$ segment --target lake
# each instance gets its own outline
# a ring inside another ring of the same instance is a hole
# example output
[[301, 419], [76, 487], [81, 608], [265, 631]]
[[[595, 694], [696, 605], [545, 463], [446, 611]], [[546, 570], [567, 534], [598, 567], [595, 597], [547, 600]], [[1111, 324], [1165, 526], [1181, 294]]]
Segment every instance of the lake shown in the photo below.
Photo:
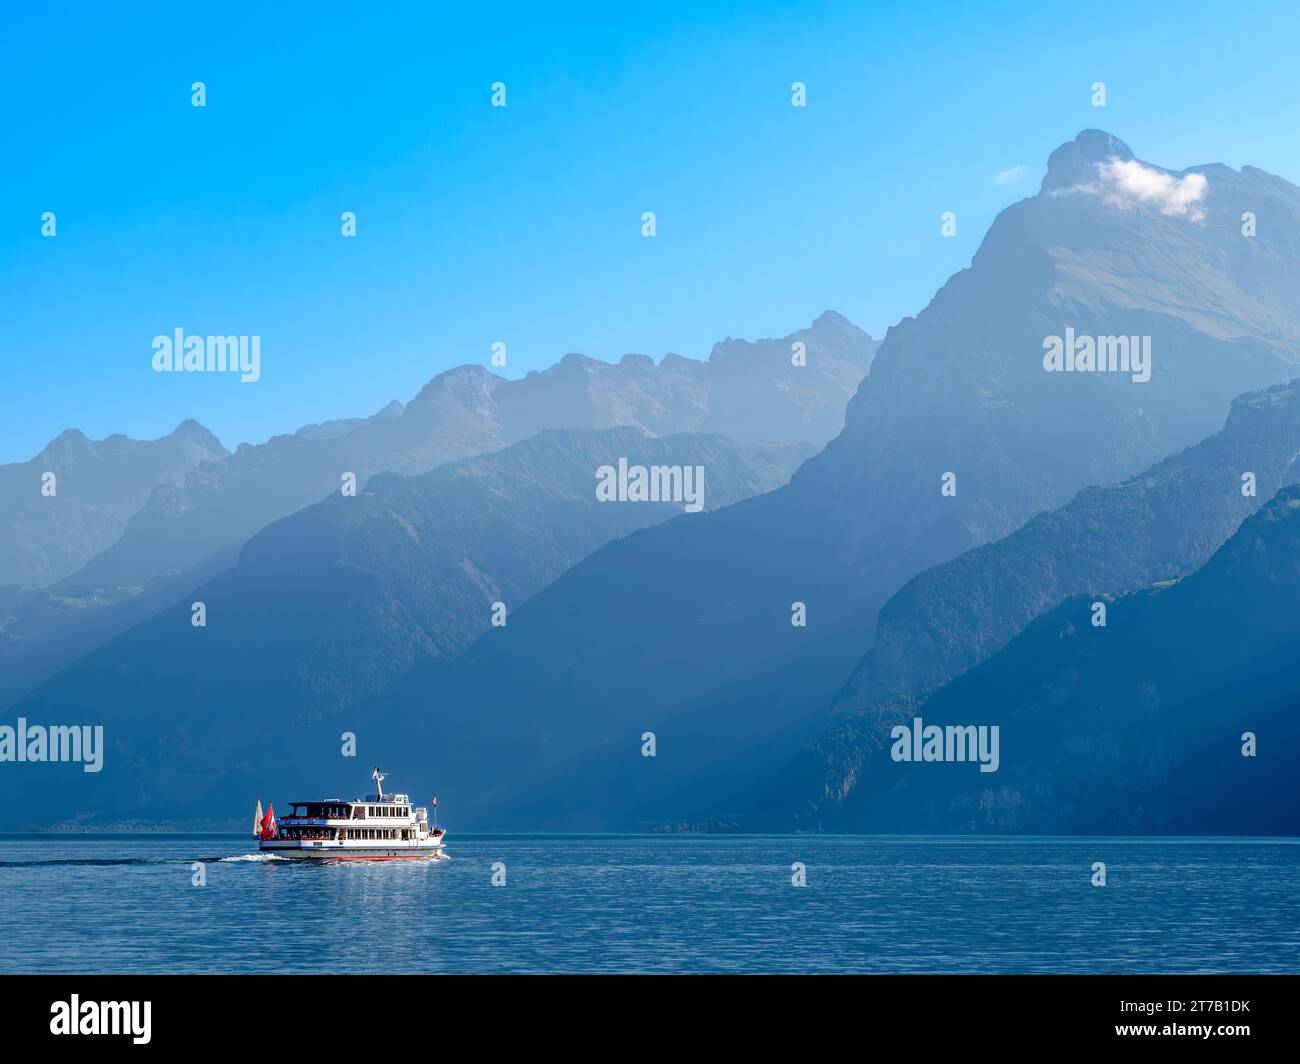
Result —
[[[806, 836], [448, 836], [449, 860], [312, 864], [260, 858], [247, 836], [206, 835], [0, 837], [0, 972], [53, 972], [1295, 972], [1300, 970], [1300, 847], [1291, 839], [946, 838]], [[1106, 864], [1106, 886], [1093, 886], [1093, 863]]]

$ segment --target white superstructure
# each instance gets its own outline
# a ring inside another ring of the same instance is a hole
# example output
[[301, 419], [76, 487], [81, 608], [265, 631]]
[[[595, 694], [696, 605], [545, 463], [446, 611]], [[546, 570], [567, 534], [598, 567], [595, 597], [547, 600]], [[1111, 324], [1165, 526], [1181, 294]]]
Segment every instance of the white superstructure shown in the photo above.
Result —
[[435, 824], [431, 827], [426, 807], [413, 808], [407, 794], [385, 793], [382, 788], [384, 776], [376, 767], [372, 776], [377, 793], [348, 801], [335, 798], [290, 803], [291, 813], [277, 821], [272, 807], [260, 822], [259, 848], [262, 852], [290, 858], [353, 860], [387, 860], [438, 857], [444, 846], [445, 830], [436, 827], [436, 801], [434, 797]]

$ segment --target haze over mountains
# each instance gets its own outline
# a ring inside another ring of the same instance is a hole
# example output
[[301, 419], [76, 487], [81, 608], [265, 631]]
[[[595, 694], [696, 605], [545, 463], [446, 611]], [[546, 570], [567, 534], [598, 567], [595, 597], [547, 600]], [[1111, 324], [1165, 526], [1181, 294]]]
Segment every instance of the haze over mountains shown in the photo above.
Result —
[[[588, 429], [628, 425], [656, 434], [719, 432], [746, 443], [784, 445], [821, 444], [839, 430], [847, 400], [874, 357], [875, 343], [844, 318], [828, 311], [807, 328], [784, 338], [753, 342], [729, 339], [715, 345], [707, 362], [668, 355], [657, 365], [646, 356], [630, 355], [614, 365], [572, 354], [548, 370], [511, 382], [476, 366], [462, 366], [437, 376], [405, 407], [394, 401], [372, 416], [312, 424], [259, 445], [242, 445], [230, 456], [198, 425], [186, 423], [169, 440], [210, 439], [212, 450], [194, 454], [184, 470], [170, 477], [122, 443], [114, 442], [138, 487], [128, 494], [107, 474], [93, 484], [87, 500], [88, 476], [63, 480], [57, 509], [39, 495], [40, 480], [31, 463], [13, 468], [23, 525], [12, 542], [67, 553], [77, 561], [51, 573], [58, 583], [47, 590], [0, 588], [0, 705], [5, 705], [46, 676], [188, 593], [235, 561], [241, 544], [267, 524], [339, 491], [343, 472], [353, 472], [361, 485], [379, 470], [417, 475], [450, 460], [493, 451], [552, 427]], [[115, 523], [92, 542], [74, 529], [49, 527], [50, 514], [103, 511], [99, 498], [114, 499]], [[792, 366], [792, 345], [803, 344], [808, 364]]]
[[[1293, 382], [1234, 399], [1224, 428], [1207, 439], [1116, 485], [1088, 488], [1061, 509], [1038, 516], [1004, 540], [976, 549], [915, 578], [882, 608], [876, 643], [848, 684], [846, 709], [885, 697], [922, 694], [998, 650], [1022, 625], [1071, 594], [1092, 591], [1122, 592], [1185, 575], [1199, 567], [1259, 505], [1297, 477], [1296, 455], [1300, 453], [1300, 386]], [[1242, 479], [1251, 477], [1249, 495]]]
[[[190, 600], [178, 601], [68, 668], [21, 700], [22, 711], [43, 718], [72, 705], [101, 704], [121, 762], [147, 766], [148, 786], [169, 793], [174, 815], [207, 820], [231, 772], [270, 771], [268, 759], [293, 762], [303, 725], [320, 720], [333, 729], [360, 729], [356, 716], [341, 716], [418, 662], [452, 657], [489, 628], [496, 602], [504, 605], [501, 622], [528, 597], [606, 541], [682, 513], [682, 502], [599, 503], [595, 471], [605, 464], [703, 467], [705, 506], [722, 506], [782, 484], [812, 447], [741, 447], [725, 437], [697, 434], [651, 437], [635, 427], [594, 431], [548, 430], [493, 454], [450, 463], [418, 477], [378, 474], [356, 498], [337, 494], [269, 526], [244, 546], [237, 564], [192, 592], [206, 610], [206, 627], [192, 627]], [[132, 814], [138, 781], [128, 774], [105, 772], [95, 791], [96, 809], [119, 816]], [[185, 796], [166, 789], [184, 778]], [[256, 777], [242, 776], [239, 786], [255, 785]]]
[[[815, 828], [850, 831], [870, 829], [841, 807], [865, 808], [852, 794], [888, 755], [890, 726], [910, 719], [922, 699], [953, 678], [998, 652], [1029, 622], [1073, 595], [1131, 592], [1194, 572], [1236, 531], [1242, 520], [1300, 476], [1300, 384], [1295, 382], [1235, 399], [1223, 429], [1206, 440], [1117, 485], [1088, 488], [1064, 507], [1036, 517], [1007, 538], [970, 551], [913, 579], [882, 607], [875, 643], [835, 699], [831, 715], [841, 720], [757, 792], [746, 825], [767, 830]], [[1242, 478], [1253, 477], [1250, 495]]]
[[[922, 313], [891, 330], [846, 414], [845, 430], [780, 489], [689, 523], [672, 522], [607, 545], [530, 601], [500, 640], [482, 641], [444, 674], [393, 692], [384, 710], [394, 720], [426, 719], [416, 707], [436, 702], [435, 726], [458, 756], [439, 766], [474, 805], [465, 814], [475, 825], [613, 827], [739, 812], [758, 787], [829, 724], [833, 696], [872, 644], [878, 607], [917, 572], [1011, 533], [1036, 513], [1061, 506], [1084, 487], [1122, 480], [1215, 431], [1234, 396], [1295, 377], [1300, 334], [1300, 191], [1257, 170], [1209, 166], [1176, 173], [1134, 160], [1128, 148], [1107, 134], [1089, 130], [1053, 154], [1041, 193], [1008, 208], [995, 221], [971, 266], [951, 279]], [[1136, 384], [1130, 374], [1045, 372], [1044, 340], [1069, 328], [1081, 335], [1151, 337], [1152, 379]], [[641, 760], [638, 737], [647, 730], [658, 736], [659, 756]], [[806, 604], [807, 628], [791, 626], [793, 603]], [[1255, 236], [1243, 235], [1242, 214], [1262, 220]], [[940, 493], [945, 471], [956, 474], [956, 496]], [[478, 781], [490, 771], [503, 782], [488, 794]], [[1178, 193], [1143, 199], [1147, 185]]]
[[[223, 460], [228, 453], [211, 433], [193, 421], [185, 421], [166, 437], [151, 441], [137, 441], [117, 434], [94, 442], [75, 429], [66, 430], [29, 461], [0, 466], [0, 585], [46, 585], [65, 578], [119, 538], [132, 516], [158, 485], [179, 485], [194, 468], [205, 462]], [[54, 473], [53, 495], [42, 494], [42, 477]]]
[[[553, 367], [511, 382], [479, 366], [463, 366], [438, 375], [403, 409], [392, 403], [373, 417], [315, 426], [256, 445], [241, 445], [228, 460], [200, 465], [182, 486], [159, 488], [116, 543], [76, 574], [75, 583], [98, 585], [145, 583], [167, 569], [188, 568], [216, 551], [236, 547], [259, 529], [338, 490], [343, 472], [353, 472], [361, 484], [377, 472], [423, 473], [445, 462], [494, 451], [548, 428], [597, 429], [628, 424], [658, 435], [686, 432], [720, 433], [741, 442], [822, 443], [839, 431], [846, 399], [870, 366], [875, 346], [870, 338], [837, 314], [827, 312], [809, 327], [786, 338], [749, 343], [730, 339], [715, 346], [707, 362], [668, 355], [657, 366], [649, 357], [630, 355], [615, 365], [572, 354]], [[804, 342], [809, 354], [807, 366], [791, 366], [791, 344]]]
[[176, 602], [234, 562], [236, 553], [218, 552], [193, 568], [169, 573], [145, 585], [94, 586], [39, 588], [0, 588], [0, 706], [7, 706], [41, 681], [126, 630]]
[[[203, 591], [221, 606], [203, 632], [186, 631], [188, 602], [163, 613], [51, 679], [5, 715], [75, 720], [92, 704], [117, 736], [101, 781], [62, 773], [59, 816], [194, 813], [241, 799], [246, 788], [348, 786], [355, 770], [338, 757], [342, 716], [354, 715], [361, 756], [401, 778], [432, 778], [454, 801], [459, 829], [624, 829], [752, 811], [755, 794], [782, 778], [802, 816], [815, 816], [838, 769], [860, 753], [857, 736], [792, 781], [781, 772], [851, 708], [835, 701], [850, 676], [915, 701], [975, 662], [984, 663], [932, 695], [931, 703], [958, 712], [946, 692], [989, 675], [1037, 721], [1045, 713], [1041, 687], [1014, 687], [999, 664], [1045, 636], [1031, 618], [1080, 588], [1107, 595], [1195, 570], [1293, 470], [1295, 388], [1268, 389], [1300, 376], [1300, 189], [1260, 171], [1213, 165], [1175, 172], [1140, 161], [1111, 135], [1087, 130], [1052, 154], [1041, 191], [999, 214], [973, 260], [920, 313], [890, 330], [830, 442], [775, 491], [744, 445], [837, 428], [827, 405], [849, 368], [813, 387], [788, 360], [796, 336], [754, 347], [721, 344], [705, 369], [627, 359], [614, 368], [571, 357], [548, 373], [506, 383], [481, 370], [452, 371], [407, 405], [353, 426], [319, 426], [198, 468], [180, 489], [159, 488], [119, 541], [82, 571], [99, 582], [142, 580], [230, 548], [282, 513], [316, 503], [249, 542], [238, 565]], [[663, 521], [606, 516], [590, 499], [571, 511], [547, 442], [589, 464], [588, 445], [535, 433], [549, 427], [593, 429], [623, 422], [654, 433], [722, 429], [741, 445], [691, 438], [737, 476], [733, 505]], [[1267, 554], [1246, 588], [1269, 618], [1284, 615], [1290, 511], [1273, 507], [1208, 563], [1200, 587], [1225, 592], [1227, 571]], [[1100, 689], [1079, 681], [1078, 715], [1032, 748], [1055, 765], [1050, 780], [1024, 779], [980, 824], [1007, 831], [1052, 821], [1049, 794], [1079, 799], [1059, 753], [1078, 740]], [[496, 449], [517, 439], [529, 461], [511, 476], [488, 468], [429, 495], [384, 476], [359, 499], [336, 499], [340, 473], [415, 472], [458, 448]], [[1047, 371], [1043, 355], [1052, 337], [1124, 337], [1151, 354], [1150, 372]], [[809, 329], [809, 366], [870, 360], [870, 341], [830, 314]], [[969, 797], [911, 782], [929, 824], [969, 831]], [[526, 599], [503, 628], [482, 631], [492, 590]], [[1187, 825], [1195, 816], [1156, 787], [1162, 811], [1141, 823]], [[1134, 638], [1150, 639], [1164, 607], [1126, 611]], [[1072, 817], [1061, 805], [1057, 825], [1106, 823], [1113, 802]], [[1189, 693], [1166, 671], [1153, 681], [1170, 708]], [[1200, 757], [1213, 711], [1207, 702], [1185, 752]], [[1240, 495], [1245, 461], [1259, 477], [1259, 498]], [[937, 587], [912, 578], [958, 558]], [[1058, 684], [1073, 666], [1058, 655], [1042, 683]], [[612, 525], [583, 540], [589, 509]], [[1144, 769], [1119, 755], [1097, 771]], [[1185, 609], [1202, 601], [1136, 592]], [[1133, 673], [1110, 693], [1133, 702]], [[1214, 614], [1244, 625], [1251, 606]], [[879, 653], [865, 661], [886, 603]], [[657, 756], [642, 757], [646, 733], [653, 733]]]

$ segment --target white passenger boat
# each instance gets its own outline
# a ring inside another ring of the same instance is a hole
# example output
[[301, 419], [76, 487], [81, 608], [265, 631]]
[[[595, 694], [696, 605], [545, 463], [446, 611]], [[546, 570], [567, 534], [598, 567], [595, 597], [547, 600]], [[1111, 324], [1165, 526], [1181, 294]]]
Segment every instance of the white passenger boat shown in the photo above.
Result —
[[433, 800], [434, 821], [431, 827], [426, 807], [412, 808], [408, 795], [382, 791], [383, 775], [376, 766], [372, 776], [376, 793], [349, 801], [334, 798], [290, 803], [291, 812], [277, 821], [272, 804], [263, 817], [259, 798], [254, 830], [261, 852], [287, 858], [326, 860], [387, 860], [436, 858], [443, 855], [445, 831], [436, 826], [436, 796]]

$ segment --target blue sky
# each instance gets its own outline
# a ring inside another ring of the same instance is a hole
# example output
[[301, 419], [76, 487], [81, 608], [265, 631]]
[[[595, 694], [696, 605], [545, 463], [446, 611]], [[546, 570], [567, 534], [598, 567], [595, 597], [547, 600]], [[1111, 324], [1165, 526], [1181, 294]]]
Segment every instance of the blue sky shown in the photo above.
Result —
[[[153, 438], [194, 416], [231, 447], [326, 418], [370, 413], [454, 364], [488, 361], [494, 340], [508, 344], [508, 377], [546, 367], [570, 350], [612, 360], [629, 351], [702, 357], [722, 337], [785, 335], [832, 307], [875, 334], [923, 307], [947, 276], [966, 265], [997, 210], [1036, 190], [1048, 152], [1082, 128], [1100, 126], [1128, 141], [1140, 158], [1175, 168], [1216, 160], [1300, 178], [1300, 94], [1294, 83], [1297, 5], [814, 3], [671, 4], [568, 7], [562, 16], [534, 5], [249, 5], [138, 7], [128, 16], [89, 6], [6, 8], [0, 19], [0, 160], [1, 462], [27, 459], [64, 428]], [[151, 339], [181, 326], [188, 332], [261, 336], [262, 380], [152, 372]], [[958, 213], [958, 238], [940, 237], [940, 213]], [[341, 237], [339, 215], [357, 212], [358, 237]], [[791, 82], [807, 83], [808, 107], [790, 106]], [[58, 236], [40, 237], [41, 212], [57, 213]], [[1107, 108], [1091, 107], [1090, 84], [1107, 83]], [[492, 82], [506, 83], [508, 107], [490, 107]], [[642, 238], [640, 215], [655, 211], [659, 235]], [[207, 108], [190, 106], [192, 82], [207, 84]], [[1023, 179], [999, 184], [997, 173], [1026, 166]]]

